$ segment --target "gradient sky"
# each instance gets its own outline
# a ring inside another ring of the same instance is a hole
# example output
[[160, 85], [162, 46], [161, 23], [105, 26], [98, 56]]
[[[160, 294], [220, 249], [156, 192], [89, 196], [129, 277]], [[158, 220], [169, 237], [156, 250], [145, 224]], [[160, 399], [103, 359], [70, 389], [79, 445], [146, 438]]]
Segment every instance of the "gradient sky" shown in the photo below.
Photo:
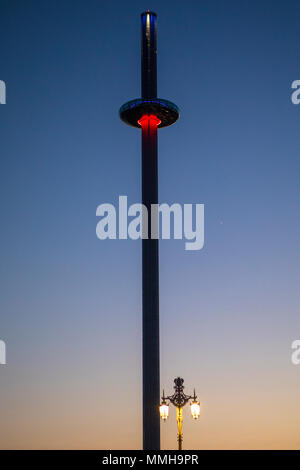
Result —
[[[159, 202], [205, 203], [205, 246], [200, 252], [184, 251], [184, 241], [160, 241], [161, 386], [171, 394], [174, 376], [184, 376], [187, 394], [195, 387], [202, 404], [201, 420], [193, 423], [187, 408], [184, 413], [184, 448], [194, 449], [300, 448], [300, 366], [291, 365], [291, 342], [300, 337], [299, 242], [300, 106], [291, 104], [291, 82], [300, 78], [299, 27], [300, 4], [296, 1], [237, 0], [177, 1], [49, 1], [0, 1], [0, 78], [7, 84], [7, 104], [0, 106], [1, 155], [0, 164], [1, 219], [0, 246], [0, 338], [7, 343], [7, 366], [0, 366], [0, 448], [64, 448], [133, 449], [141, 446], [141, 242], [126, 240], [100, 240], [96, 238], [96, 207], [103, 202], [117, 203], [119, 195], [127, 195], [129, 205], [141, 199], [141, 133], [119, 121], [118, 108], [126, 101], [140, 96], [140, 12], [149, 8], [158, 13], [158, 95], [175, 102], [181, 109], [181, 120], [170, 128], [159, 131]], [[162, 448], [168, 449], [176, 447], [175, 409], [169, 421], [162, 425]]]

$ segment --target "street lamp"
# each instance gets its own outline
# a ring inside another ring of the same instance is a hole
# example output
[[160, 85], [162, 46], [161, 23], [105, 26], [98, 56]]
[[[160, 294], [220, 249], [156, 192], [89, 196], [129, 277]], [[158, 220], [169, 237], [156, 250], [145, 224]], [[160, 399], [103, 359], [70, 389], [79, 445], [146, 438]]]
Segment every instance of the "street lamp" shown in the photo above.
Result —
[[183, 414], [183, 408], [189, 400], [193, 400], [190, 403], [191, 414], [194, 419], [198, 419], [200, 415], [200, 404], [195, 393], [195, 388], [193, 396], [187, 395], [183, 392], [184, 387], [183, 385], [184, 381], [181, 377], [174, 378], [174, 389], [175, 391], [173, 395], [165, 397], [166, 396], [163, 390], [162, 402], [159, 408], [162, 421], [166, 421], [169, 415], [169, 406], [168, 402], [172, 403], [176, 408], [176, 416], [178, 428], [178, 450], [182, 450], [183, 436], [182, 430]]

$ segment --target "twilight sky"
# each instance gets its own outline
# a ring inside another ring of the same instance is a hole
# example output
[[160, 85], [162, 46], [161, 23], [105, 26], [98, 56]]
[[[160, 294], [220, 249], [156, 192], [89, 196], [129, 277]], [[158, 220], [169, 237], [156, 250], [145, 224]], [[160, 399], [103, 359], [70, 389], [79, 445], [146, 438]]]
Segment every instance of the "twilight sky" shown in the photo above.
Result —
[[[299, 27], [300, 4], [296, 1], [238, 0], [121, 2], [96, 0], [20, 1], [0, 0], [0, 79], [7, 83], [7, 105], [0, 105], [1, 158], [0, 163], [1, 220], [0, 245], [0, 338], [7, 343], [7, 366], [0, 366], [0, 448], [74, 448], [141, 448], [141, 242], [128, 240], [98, 240], [96, 236], [96, 207], [102, 203], [117, 203], [119, 195], [127, 195], [129, 204], [141, 201], [141, 132], [124, 125], [118, 118], [118, 109], [123, 102], [140, 96], [140, 13], [149, 8], [158, 14], [158, 96], [173, 101], [181, 108], [181, 118], [174, 126], [159, 131], [159, 202], [205, 203], [205, 245], [201, 251], [184, 251], [184, 240], [163, 240], [160, 244], [161, 384], [170, 395], [174, 377], [183, 376], [188, 394], [195, 387], [202, 404], [201, 420], [193, 422], [186, 408], [184, 415], [184, 446], [191, 449], [300, 448], [300, 366], [291, 365], [291, 342], [300, 337], [300, 301], [299, 142], [300, 106], [291, 104], [291, 82], [300, 78]], [[175, 409], [171, 409], [171, 419], [162, 425], [162, 449], [176, 447]]]

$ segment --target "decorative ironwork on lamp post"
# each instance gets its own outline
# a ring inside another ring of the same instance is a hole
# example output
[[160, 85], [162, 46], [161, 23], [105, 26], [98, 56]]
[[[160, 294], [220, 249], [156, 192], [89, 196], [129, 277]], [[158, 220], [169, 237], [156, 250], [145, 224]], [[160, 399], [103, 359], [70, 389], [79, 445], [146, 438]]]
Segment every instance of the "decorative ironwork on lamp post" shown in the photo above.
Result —
[[183, 407], [187, 404], [189, 400], [192, 400], [190, 404], [192, 417], [195, 419], [198, 419], [200, 415], [200, 403], [197, 398], [194, 388], [194, 396], [186, 395], [183, 390], [184, 388], [183, 384], [185, 379], [178, 377], [174, 379], [174, 388], [175, 392], [171, 395], [166, 397], [164, 391], [163, 392], [162, 401], [160, 407], [160, 414], [163, 421], [166, 421], [169, 415], [169, 402], [176, 407], [176, 415], [178, 430], [178, 450], [182, 450], [183, 436], [182, 430], [183, 414]]

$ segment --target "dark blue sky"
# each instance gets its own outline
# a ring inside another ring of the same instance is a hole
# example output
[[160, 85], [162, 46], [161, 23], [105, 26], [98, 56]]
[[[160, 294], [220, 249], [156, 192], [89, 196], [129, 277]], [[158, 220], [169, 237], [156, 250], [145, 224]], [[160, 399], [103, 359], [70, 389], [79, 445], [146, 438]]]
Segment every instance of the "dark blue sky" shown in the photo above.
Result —
[[[161, 385], [171, 391], [173, 376], [182, 375], [188, 388], [197, 387], [203, 406], [203, 415], [197, 426], [184, 424], [191, 448], [280, 447], [299, 446], [299, 396], [300, 370], [290, 364], [290, 344], [300, 335], [299, 304], [299, 205], [299, 137], [300, 107], [290, 102], [292, 80], [300, 79], [299, 24], [300, 4], [296, 1], [125, 1], [0, 1], [0, 79], [7, 83], [7, 104], [0, 106], [1, 155], [0, 166], [1, 215], [0, 274], [0, 338], [7, 342], [8, 364], [0, 369], [0, 440], [4, 447], [137, 447], [141, 445], [141, 372], [140, 368], [141, 328], [141, 242], [132, 241], [101, 241], [96, 238], [96, 207], [103, 202], [117, 203], [119, 195], [127, 195], [129, 205], [141, 199], [140, 131], [125, 126], [118, 118], [118, 108], [126, 101], [140, 96], [140, 13], [149, 8], [158, 13], [158, 96], [175, 102], [181, 109], [181, 120], [172, 127], [159, 131], [159, 202], [205, 203], [205, 246], [200, 252], [186, 252], [183, 241], [161, 241], [160, 248], [161, 338]], [[176, 430], [169, 423], [163, 429], [163, 446], [172, 447]], [[118, 406], [112, 410], [117, 397]]]

